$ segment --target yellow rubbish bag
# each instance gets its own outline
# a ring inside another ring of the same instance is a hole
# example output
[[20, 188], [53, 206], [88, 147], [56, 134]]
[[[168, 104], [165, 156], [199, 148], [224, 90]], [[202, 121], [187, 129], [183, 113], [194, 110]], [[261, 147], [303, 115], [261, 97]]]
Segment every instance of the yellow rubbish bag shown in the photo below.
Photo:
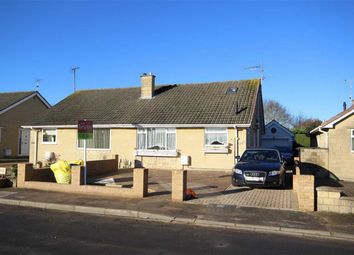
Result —
[[59, 160], [59, 161], [51, 165], [50, 168], [53, 172], [57, 183], [64, 184], [70, 184], [71, 182], [71, 172], [70, 165], [81, 165], [83, 161], [81, 160], [71, 161]]

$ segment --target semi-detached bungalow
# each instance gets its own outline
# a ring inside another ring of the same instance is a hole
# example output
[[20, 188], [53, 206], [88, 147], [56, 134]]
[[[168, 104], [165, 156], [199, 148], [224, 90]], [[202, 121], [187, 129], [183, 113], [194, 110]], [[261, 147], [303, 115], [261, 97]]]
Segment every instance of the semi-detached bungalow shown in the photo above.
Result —
[[35, 163], [39, 161], [45, 163], [49, 155], [54, 155], [60, 159], [71, 160], [83, 158], [83, 140], [78, 140], [77, 127], [78, 120], [85, 119], [93, 121], [94, 125], [93, 139], [88, 141], [88, 160], [111, 158], [118, 153], [120, 160], [120, 167], [128, 167], [140, 165], [144, 167], [156, 169], [182, 169], [181, 157], [189, 159], [189, 165], [184, 169], [224, 170], [232, 168], [235, 162], [235, 156], [241, 155], [246, 148], [259, 146], [261, 134], [264, 130], [263, 105], [260, 79], [249, 80], [186, 84], [163, 85], [155, 87], [155, 76], [151, 74], [142, 74], [141, 79], [141, 87], [136, 87], [109, 89], [83, 90], [75, 92], [60, 102], [45, 113], [32, 120], [26, 127], [31, 129], [30, 162]]
[[354, 105], [354, 100], [351, 107], [343, 109], [343, 111], [334, 116], [317, 127], [310, 132], [311, 142], [311, 147], [319, 148], [317, 152], [313, 149], [303, 150], [301, 153], [304, 159], [311, 161], [328, 170], [340, 179], [348, 181], [354, 181]]
[[42, 96], [38, 91], [25, 91], [23, 92], [6, 92], [0, 93], [0, 158], [5, 157], [14, 157], [21, 156], [28, 157], [29, 153], [29, 146], [30, 130], [21, 128], [22, 125], [30, 120], [35, 116], [49, 109], [51, 106]]

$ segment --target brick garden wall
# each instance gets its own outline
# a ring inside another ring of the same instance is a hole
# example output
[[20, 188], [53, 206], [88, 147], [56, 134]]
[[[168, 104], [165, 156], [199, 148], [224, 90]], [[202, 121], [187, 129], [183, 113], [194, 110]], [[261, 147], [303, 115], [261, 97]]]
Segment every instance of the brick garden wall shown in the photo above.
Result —
[[328, 169], [328, 149], [322, 148], [300, 148], [300, 159], [301, 163], [304, 163], [316, 165], [325, 169]]
[[43, 175], [39, 174], [41, 170], [45, 173], [50, 173], [48, 169], [33, 169], [33, 164], [24, 163], [22, 164], [18, 164], [18, 171], [17, 184], [18, 188], [27, 188], [48, 191], [52, 191], [90, 195], [112, 196], [138, 198], [144, 198], [147, 194], [148, 186], [148, 169], [140, 168], [134, 169], [133, 188], [110, 187], [94, 185], [83, 185], [83, 177], [84, 167], [80, 166], [73, 166], [71, 173], [71, 184], [59, 184], [55, 182], [49, 182], [47, 178]]
[[335, 188], [327, 187], [319, 187], [315, 190], [317, 190], [317, 210], [320, 211], [326, 212], [345, 213], [354, 213], [354, 199], [353, 197], [349, 197], [343, 196], [343, 193], [339, 190]]

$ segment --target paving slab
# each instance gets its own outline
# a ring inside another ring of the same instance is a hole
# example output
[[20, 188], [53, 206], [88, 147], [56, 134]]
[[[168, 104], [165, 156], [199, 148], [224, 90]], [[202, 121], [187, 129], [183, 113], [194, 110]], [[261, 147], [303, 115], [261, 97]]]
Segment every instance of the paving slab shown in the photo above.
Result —
[[271, 189], [267, 188], [257, 189], [253, 189], [246, 187], [235, 187], [229, 186], [225, 191], [220, 193], [213, 196], [203, 196], [198, 199], [189, 201], [188, 203], [195, 204], [211, 205], [215, 205], [242, 206], [247, 207], [266, 208], [277, 209], [298, 210], [298, 203], [296, 194], [293, 190], [289, 189]]

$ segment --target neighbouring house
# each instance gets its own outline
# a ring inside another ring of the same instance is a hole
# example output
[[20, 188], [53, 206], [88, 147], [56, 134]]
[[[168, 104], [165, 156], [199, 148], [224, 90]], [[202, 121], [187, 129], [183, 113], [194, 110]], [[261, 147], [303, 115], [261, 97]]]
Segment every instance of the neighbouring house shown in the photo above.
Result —
[[21, 125], [35, 118], [38, 114], [42, 113], [52, 106], [43, 98], [39, 92], [35, 91], [28, 91], [26, 92], [16, 92], [0, 93], [0, 157], [4, 157], [29, 156], [29, 152], [30, 130], [28, 129], [21, 128]]
[[281, 148], [286, 148], [290, 151], [294, 150], [293, 149], [294, 139], [294, 134], [287, 128], [282, 125], [277, 121], [275, 120], [271, 120], [265, 127], [265, 131], [263, 135], [262, 133], [261, 140], [261, 146], [265, 148], [277, 148], [283, 147]]
[[31, 122], [26, 128], [31, 128], [30, 162], [44, 162], [53, 155], [66, 160], [83, 159], [83, 141], [78, 139], [77, 128], [78, 120], [84, 119], [94, 121], [93, 139], [87, 141], [88, 153], [88, 160], [111, 158], [113, 154], [118, 154], [120, 159], [120, 167], [140, 166], [157, 169], [182, 169], [181, 159], [184, 160], [185, 169], [196, 169], [219, 170], [231, 169], [235, 162], [235, 156], [239, 155], [248, 147], [259, 146], [261, 134], [264, 130], [263, 105], [262, 98], [261, 83], [259, 79], [250, 80], [168, 85], [155, 86], [155, 76], [151, 74], [142, 74], [141, 79], [141, 87], [87, 90], [77, 91]]
[[314, 129], [310, 132], [311, 142], [311, 147], [315, 147], [319, 149], [308, 149], [300, 153], [303, 160], [316, 164], [328, 170], [342, 180], [354, 181], [354, 104], [349, 108], [344, 110], [328, 120], [323, 122], [322, 124]]

